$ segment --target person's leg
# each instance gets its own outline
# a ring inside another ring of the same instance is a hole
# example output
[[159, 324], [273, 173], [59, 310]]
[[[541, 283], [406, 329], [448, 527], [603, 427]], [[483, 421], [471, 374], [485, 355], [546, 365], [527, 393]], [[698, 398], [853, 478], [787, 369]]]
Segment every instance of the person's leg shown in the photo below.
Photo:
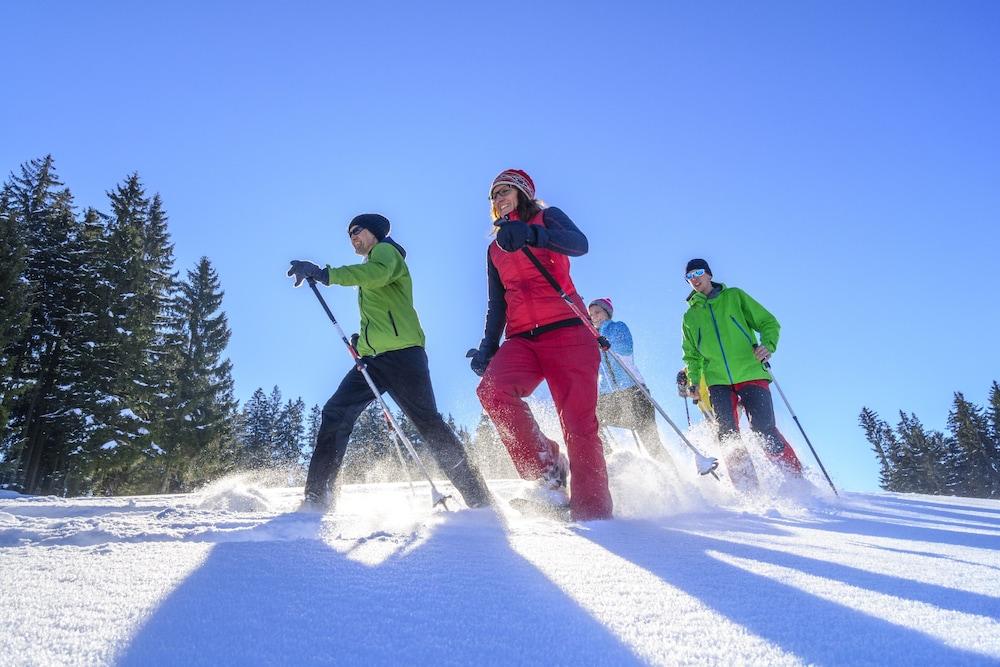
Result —
[[630, 404], [628, 414], [630, 421], [628, 428], [637, 431], [642, 443], [650, 455], [660, 460], [672, 462], [660, 439], [656, 419], [656, 413], [654, 405], [643, 393], [639, 387], [634, 387], [629, 390], [629, 398]]
[[524, 479], [532, 480], [537, 479], [558, 461], [558, 445], [542, 433], [529, 407], [523, 398], [531, 394], [542, 380], [542, 372], [533, 347], [537, 342], [515, 337], [504, 342], [489, 364], [476, 391], [484, 409], [496, 427], [500, 438], [507, 450], [519, 475]]
[[600, 361], [599, 349], [593, 337], [585, 327], [575, 326], [552, 331], [538, 337], [538, 357], [560, 419], [569, 459], [571, 488], [570, 499], [571, 514], [574, 520], [611, 519], [613, 505], [608, 483], [606, 464], [598, 431], [596, 413], [598, 368]]
[[305, 488], [306, 499], [314, 503], [325, 504], [328, 500], [329, 488], [335, 480], [346, 451], [350, 434], [359, 415], [375, 397], [362, 375], [356, 368], [352, 368], [344, 378], [334, 395], [328, 400], [323, 409], [321, 423], [315, 448], [310, 461]]
[[613, 449], [613, 444], [608, 427], [625, 427], [626, 420], [623, 411], [624, 407], [623, 391], [616, 391], [599, 395], [596, 412], [599, 424], [599, 436], [602, 441], [604, 454], [608, 455]]
[[794, 475], [802, 475], [801, 463], [792, 447], [777, 429], [772, 399], [767, 381], [759, 380], [738, 384], [737, 389], [741, 401], [748, 413], [751, 429], [763, 438], [765, 452], [770, 459], [786, 471]]
[[[739, 396], [732, 385], [715, 385], [709, 387], [709, 396], [713, 411], [715, 413], [720, 442], [729, 436], [738, 435], [738, 414]], [[733, 485], [738, 491], [751, 492], [758, 488], [759, 480], [748, 452], [740, 443], [735, 441], [727, 445], [723, 441], [725, 463]]]
[[462, 496], [469, 507], [480, 507], [490, 505], [492, 501], [490, 493], [480, 473], [470, 462], [467, 453], [456, 435], [444, 420], [438, 411], [431, 381], [426, 353], [423, 347], [412, 347], [407, 349], [385, 353], [375, 358], [381, 360], [376, 371], [380, 387], [385, 387], [388, 393], [412, 422], [427, 444], [441, 469], [445, 473]]

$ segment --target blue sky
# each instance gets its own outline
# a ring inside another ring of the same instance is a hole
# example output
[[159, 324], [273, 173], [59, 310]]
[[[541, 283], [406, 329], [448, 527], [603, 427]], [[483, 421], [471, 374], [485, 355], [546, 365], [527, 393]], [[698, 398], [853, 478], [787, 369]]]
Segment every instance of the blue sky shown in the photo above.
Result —
[[[585, 299], [609, 295], [636, 338], [638, 363], [659, 399], [679, 422], [684, 410], [671, 381], [680, 364], [680, 326], [687, 289], [681, 275], [687, 258], [706, 257], [721, 281], [744, 288], [777, 315], [783, 327], [774, 371], [836, 482], [851, 490], [877, 489], [877, 466], [856, 420], [863, 404], [894, 422], [897, 409], [913, 410], [930, 426], [942, 429], [954, 390], [980, 403], [1000, 370], [1000, 309], [991, 288], [1000, 224], [1000, 6], [993, 2], [543, 3], [118, 3], [4, 3], [5, 100], [0, 107], [0, 168], [9, 173], [24, 161], [50, 153], [80, 206], [107, 207], [104, 193], [134, 170], [164, 199], [181, 271], [207, 254], [221, 274], [233, 336], [230, 350], [240, 400], [260, 385], [322, 404], [350, 365], [310, 292], [292, 289], [284, 274], [288, 260], [301, 257], [336, 265], [355, 261], [344, 231], [357, 212], [380, 211], [393, 222], [393, 236], [407, 249], [440, 408], [471, 425], [479, 410], [464, 352], [482, 337], [489, 182], [502, 167], [522, 167], [534, 177], [540, 197], [567, 212], [588, 235], [592, 252], [573, 263], [574, 280]], [[324, 293], [349, 332], [357, 323], [356, 293], [339, 287]], [[807, 460], [809, 454], [784, 407], [778, 407], [779, 424]]]

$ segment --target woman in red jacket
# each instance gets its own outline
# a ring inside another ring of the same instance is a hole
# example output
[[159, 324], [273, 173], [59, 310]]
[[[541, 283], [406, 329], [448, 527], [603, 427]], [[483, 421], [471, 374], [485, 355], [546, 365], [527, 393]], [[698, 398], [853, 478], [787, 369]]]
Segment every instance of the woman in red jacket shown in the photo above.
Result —
[[[489, 298], [484, 337], [472, 359], [471, 368], [483, 378], [476, 392], [495, 425], [522, 479], [538, 480], [542, 487], [565, 493], [567, 465], [555, 442], [543, 435], [525, 400], [543, 380], [547, 382], [559, 416], [569, 459], [568, 466], [572, 484], [569, 503], [573, 520], [607, 519], [612, 517], [612, 503], [596, 415], [599, 348], [592, 334], [528, 257], [523, 248], [535, 255], [583, 312], [587, 310], [569, 275], [569, 257], [587, 253], [588, 239], [559, 208], [545, 206], [535, 198], [534, 182], [524, 171], [509, 169], [496, 176], [490, 190], [496, 237], [487, 250]], [[505, 341], [500, 346], [500, 336], [505, 330]]]

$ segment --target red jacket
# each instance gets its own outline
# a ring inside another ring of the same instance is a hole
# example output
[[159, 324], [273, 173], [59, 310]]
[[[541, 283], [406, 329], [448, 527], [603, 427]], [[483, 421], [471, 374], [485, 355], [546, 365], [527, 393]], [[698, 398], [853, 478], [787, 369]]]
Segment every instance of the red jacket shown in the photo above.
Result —
[[[488, 250], [489, 300], [484, 344], [495, 349], [499, 344], [500, 329], [505, 325], [507, 339], [557, 322], [576, 319], [575, 315], [559, 294], [542, 275], [523, 251], [508, 252], [499, 247], [494, 239]], [[578, 256], [587, 253], [587, 238], [559, 208], [547, 208], [535, 215], [528, 224], [543, 226], [538, 235], [539, 245], [530, 249], [584, 313], [586, 308], [571, 279], [569, 256]]]

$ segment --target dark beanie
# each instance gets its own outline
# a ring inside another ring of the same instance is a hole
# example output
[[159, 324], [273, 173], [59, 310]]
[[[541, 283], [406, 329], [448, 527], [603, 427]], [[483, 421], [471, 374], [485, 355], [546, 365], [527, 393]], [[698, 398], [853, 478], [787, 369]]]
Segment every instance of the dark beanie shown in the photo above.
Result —
[[372, 233], [378, 241], [383, 241], [390, 231], [390, 223], [387, 218], [381, 215], [372, 213], [367, 213], [358, 215], [352, 219], [348, 226], [348, 231], [354, 227], [361, 227], [366, 229]]
[[687, 264], [685, 271], [685, 274], [698, 269], [704, 269], [706, 273], [712, 275], [712, 272], [706, 260], [698, 258], [690, 260]]

